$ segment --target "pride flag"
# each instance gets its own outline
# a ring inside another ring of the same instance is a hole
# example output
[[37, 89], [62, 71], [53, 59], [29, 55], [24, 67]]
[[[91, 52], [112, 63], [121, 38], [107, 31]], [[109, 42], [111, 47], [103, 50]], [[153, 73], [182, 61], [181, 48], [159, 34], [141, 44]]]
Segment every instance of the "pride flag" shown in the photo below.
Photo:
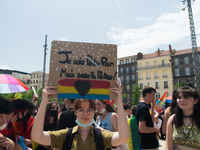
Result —
[[162, 113], [163, 111], [163, 104], [165, 103], [163, 103], [167, 96], [168, 91], [166, 91], [160, 98], [160, 99], [156, 101], [156, 105], [155, 108], [158, 113]]
[[58, 88], [58, 98], [62, 98], [85, 99], [110, 99], [110, 89], [109, 91], [110, 86], [110, 82], [106, 81], [94, 80], [90, 80], [72, 79], [64, 79], [57, 82], [59, 83]]

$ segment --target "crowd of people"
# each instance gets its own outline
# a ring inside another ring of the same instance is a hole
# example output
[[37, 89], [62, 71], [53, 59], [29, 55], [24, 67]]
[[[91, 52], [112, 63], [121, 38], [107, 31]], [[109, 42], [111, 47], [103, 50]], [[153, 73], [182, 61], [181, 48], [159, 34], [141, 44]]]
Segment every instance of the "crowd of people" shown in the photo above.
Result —
[[7, 149], [11, 150], [18, 149], [28, 150], [26, 149], [43, 150], [51, 149], [58, 150], [72, 149], [83, 150], [93, 149], [102, 150], [110, 150], [114, 149], [119, 150], [137, 150], [144, 149], [159, 150], [159, 138], [166, 139], [165, 150], [175, 150], [193, 150], [200, 149], [200, 106], [198, 90], [193, 85], [189, 84], [174, 90], [172, 97], [172, 101], [170, 104], [166, 104], [165, 109], [162, 114], [156, 113], [155, 108], [156, 103], [155, 96], [156, 91], [153, 87], [145, 86], [142, 90], [142, 96], [143, 98], [137, 106], [122, 102], [122, 93], [120, 85], [116, 81], [117, 87], [110, 88], [110, 91], [117, 94], [117, 98], [115, 101], [115, 106], [111, 106], [106, 100], [74, 99], [63, 99], [64, 104], [61, 106], [55, 102], [48, 102], [53, 95], [57, 95], [56, 87], [47, 85], [43, 90], [41, 103], [38, 109], [37, 102], [38, 98], [34, 95], [32, 100], [20, 99], [15, 99], [7, 100], [1, 97], [0, 98], [0, 149]]

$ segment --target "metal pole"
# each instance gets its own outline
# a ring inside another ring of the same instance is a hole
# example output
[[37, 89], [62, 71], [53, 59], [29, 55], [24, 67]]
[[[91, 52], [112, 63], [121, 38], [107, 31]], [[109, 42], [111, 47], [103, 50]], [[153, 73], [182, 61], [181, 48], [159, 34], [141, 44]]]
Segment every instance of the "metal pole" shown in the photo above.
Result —
[[45, 35], [45, 39], [44, 52], [44, 56], [43, 69], [43, 76], [42, 85], [42, 89], [44, 89], [45, 85], [45, 78], [46, 64], [46, 58], [47, 52], [46, 54], [47, 46], [47, 35]]
[[190, 26], [191, 36], [192, 47], [193, 53], [193, 59], [195, 75], [195, 84], [197, 88], [200, 88], [200, 65], [198, 52], [197, 47], [196, 37], [195, 30], [194, 22], [193, 18], [193, 14], [192, 10], [191, 1], [189, 0], [187, 0], [188, 8], [188, 13]]

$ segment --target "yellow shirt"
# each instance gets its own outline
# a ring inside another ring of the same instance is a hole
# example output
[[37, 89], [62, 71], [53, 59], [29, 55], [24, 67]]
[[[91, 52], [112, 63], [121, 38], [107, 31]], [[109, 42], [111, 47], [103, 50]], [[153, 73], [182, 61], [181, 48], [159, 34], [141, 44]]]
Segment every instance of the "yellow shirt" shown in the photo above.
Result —
[[[72, 133], [76, 133], [74, 137], [74, 138], [73, 142], [71, 146], [71, 150], [96, 150], [96, 146], [94, 138], [93, 129], [93, 127], [91, 128], [89, 132], [86, 140], [84, 144], [81, 137], [81, 136], [78, 130], [78, 125], [73, 128]], [[62, 150], [63, 145], [67, 134], [68, 128], [65, 129], [57, 131], [52, 131], [54, 132], [48, 131], [49, 135], [50, 133], [51, 141], [51, 149], [54, 148], [60, 148], [58, 149]], [[101, 131], [102, 133], [103, 140], [105, 149], [107, 148], [111, 148], [111, 141], [112, 137], [115, 132], [111, 132]]]

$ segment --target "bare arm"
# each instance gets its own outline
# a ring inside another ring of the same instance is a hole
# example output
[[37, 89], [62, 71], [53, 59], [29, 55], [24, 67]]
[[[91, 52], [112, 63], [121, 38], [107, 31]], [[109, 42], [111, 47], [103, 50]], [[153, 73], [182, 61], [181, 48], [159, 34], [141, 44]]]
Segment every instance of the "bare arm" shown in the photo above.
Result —
[[138, 128], [141, 134], [142, 133], [151, 133], [155, 132], [160, 133], [160, 129], [153, 127], [147, 127], [146, 125], [146, 121], [139, 121], [139, 125]]
[[115, 133], [114, 134], [111, 141], [112, 146], [117, 146], [123, 143], [128, 139], [129, 135], [129, 130], [126, 117], [124, 111], [122, 100], [122, 93], [119, 83], [118, 84], [116, 80], [115, 82], [117, 85], [117, 87], [115, 88], [111, 88], [110, 91], [116, 93], [117, 95], [117, 99], [116, 101], [118, 113], [118, 129], [119, 131]]
[[165, 150], [173, 150], [174, 148], [174, 142], [172, 137], [173, 131], [172, 123], [173, 121], [173, 117], [175, 116], [171, 116], [168, 120], [167, 125], [167, 129], [166, 134], [167, 132], [166, 137], [166, 139]]
[[169, 106], [165, 111], [163, 119], [162, 129], [162, 133], [165, 134], [166, 134], [167, 122], [169, 118], [171, 113], [170, 108]]
[[55, 89], [58, 87], [48, 86], [47, 87], [48, 83], [48, 81], [46, 86], [44, 90], [43, 88], [42, 95], [42, 101], [38, 112], [32, 128], [31, 136], [32, 140], [38, 143], [43, 145], [50, 146], [51, 144], [51, 140], [50, 136], [48, 132], [43, 131], [44, 121], [45, 114], [46, 108], [47, 103], [50, 98], [49, 99], [49, 95], [50, 95], [54, 94], [52, 95], [58, 94], [56, 93], [58, 92], [51, 89]]
[[118, 115], [116, 113], [112, 113], [111, 117], [111, 121], [112, 125], [113, 126], [115, 131], [118, 131]]

